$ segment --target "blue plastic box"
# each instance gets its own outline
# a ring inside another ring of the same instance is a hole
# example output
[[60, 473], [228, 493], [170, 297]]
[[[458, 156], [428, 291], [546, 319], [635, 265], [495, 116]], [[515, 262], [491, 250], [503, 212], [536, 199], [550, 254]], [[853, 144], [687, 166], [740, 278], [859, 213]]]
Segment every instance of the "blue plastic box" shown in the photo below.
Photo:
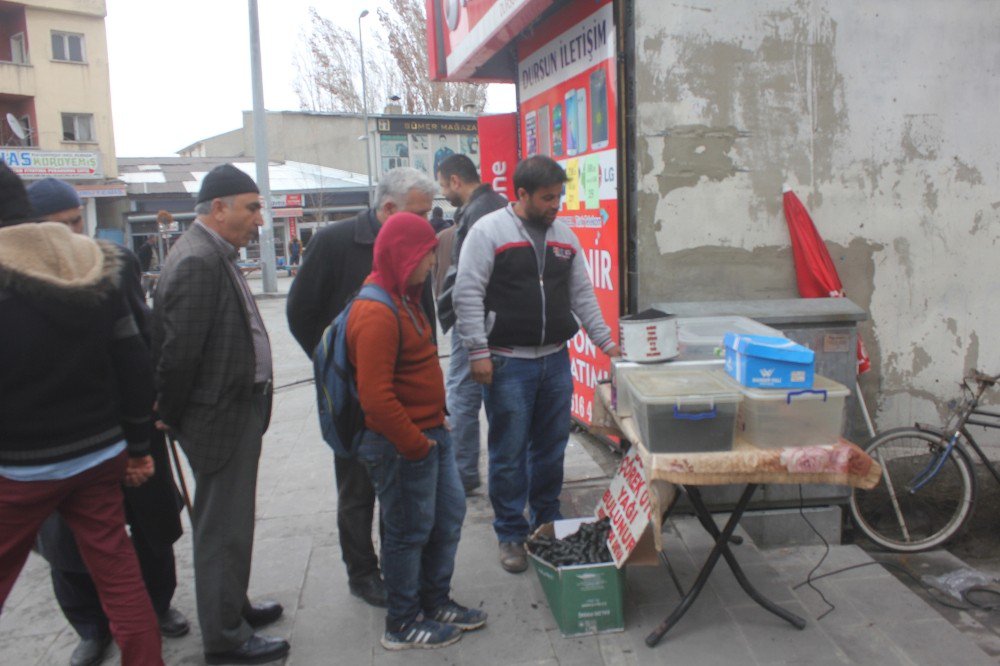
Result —
[[788, 339], [783, 338], [727, 333], [724, 338], [726, 372], [744, 386], [758, 388], [788, 389], [793, 388], [811, 388], [813, 383], [815, 355], [813, 351]]

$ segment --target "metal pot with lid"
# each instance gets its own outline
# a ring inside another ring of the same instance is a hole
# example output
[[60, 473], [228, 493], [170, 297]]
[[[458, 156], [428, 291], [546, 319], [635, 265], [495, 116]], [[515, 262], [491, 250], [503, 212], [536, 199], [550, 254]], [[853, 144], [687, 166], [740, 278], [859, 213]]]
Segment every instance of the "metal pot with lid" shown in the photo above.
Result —
[[619, 323], [620, 333], [620, 345], [622, 358], [629, 361], [648, 363], [665, 361], [675, 357], [679, 354], [676, 320], [676, 316], [654, 309], [648, 309], [642, 312], [621, 318]]

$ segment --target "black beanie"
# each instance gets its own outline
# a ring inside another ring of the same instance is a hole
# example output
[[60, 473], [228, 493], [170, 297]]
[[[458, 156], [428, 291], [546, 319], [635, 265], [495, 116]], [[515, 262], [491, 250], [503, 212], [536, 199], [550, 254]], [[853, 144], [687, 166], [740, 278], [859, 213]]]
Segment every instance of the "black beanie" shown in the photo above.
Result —
[[26, 221], [32, 217], [32, 210], [25, 186], [21, 178], [10, 169], [4, 162], [0, 160], [0, 226], [8, 226]]
[[212, 169], [203, 179], [196, 203], [200, 203], [219, 198], [248, 193], [260, 193], [257, 185], [251, 177], [231, 164], [227, 163]]

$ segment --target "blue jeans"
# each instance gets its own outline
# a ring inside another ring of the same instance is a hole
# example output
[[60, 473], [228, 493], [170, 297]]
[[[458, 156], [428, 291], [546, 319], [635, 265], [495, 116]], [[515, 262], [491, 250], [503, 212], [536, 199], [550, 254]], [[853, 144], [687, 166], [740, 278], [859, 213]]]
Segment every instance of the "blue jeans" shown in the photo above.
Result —
[[464, 493], [459, 479], [450, 437], [442, 427], [425, 431], [425, 435], [437, 443], [422, 460], [412, 461], [401, 456], [389, 440], [375, 432], [365, 431], [356, 456], [367, 469], [380, 501], [381, 518], [384, 531], [381, 557], [382, 571], [388, 599], [386, 626], [388, 631], [397, 631], [416, 619], [421, 610], [431, 611], [448, 601], [454, 562], [466, 509]]
[[[494, 528], [500, 542], [523, 542], [532, 530], [545, 523], [561, 518], [559, 500], [563, 479], [563, 461], [569, 434], [573, 388], [568, 351], [564, 350], [538, 359], [509, 358], [493, 355], [493, 384], [484, 387], [483, 395], [488, 417], [489, 493], [495, 516]], [[524, 515], [526, 502], [530, 509], [530, 526]]]
[[455, 448], [455, 456], [461, 481], [464, 488], [471, 489], [481, 484], [479, 469], [480, 441], [479, 413], [483, 398], [482, 387], [471, 378], [468, 354], [456, 329], [453, 329], [451, 340], [451, 356], [446, 380], [447, 404], [450, 417], [451, 433]]

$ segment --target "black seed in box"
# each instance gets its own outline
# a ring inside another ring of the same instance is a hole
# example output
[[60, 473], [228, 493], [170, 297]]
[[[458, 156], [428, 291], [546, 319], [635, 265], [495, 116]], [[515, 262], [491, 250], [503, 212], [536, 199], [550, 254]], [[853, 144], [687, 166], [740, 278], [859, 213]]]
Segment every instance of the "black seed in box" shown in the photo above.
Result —
[[685, 418], [711, 412], [712, 405], [685, 405], [677, 407], [677, 414], [674, 410], [675, 405], [650, 405], [637, 408], [637, 418], [641, 418], [640, 412], [646, 410], [646, 418], [639, 421], [641, 434], [647, 449], [652, 453], [675, 453], [729, 451], [733, 446], [737, 403], [714, 404], [714, 417], [697, 420], [689, 420]]

